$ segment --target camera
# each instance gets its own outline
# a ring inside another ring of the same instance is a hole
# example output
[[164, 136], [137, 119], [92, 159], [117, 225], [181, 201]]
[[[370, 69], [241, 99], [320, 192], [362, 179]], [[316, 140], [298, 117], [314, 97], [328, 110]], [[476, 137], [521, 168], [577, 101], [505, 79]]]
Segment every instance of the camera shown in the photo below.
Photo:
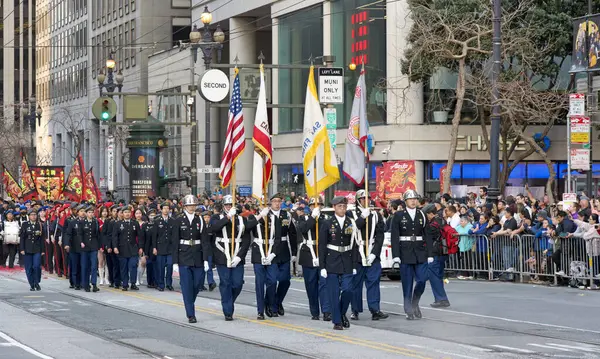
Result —
[[382, 150], [381, 153], [382, 155], [386, 155], [389, 154], [389, 150], [390, 149], [386, 148]]

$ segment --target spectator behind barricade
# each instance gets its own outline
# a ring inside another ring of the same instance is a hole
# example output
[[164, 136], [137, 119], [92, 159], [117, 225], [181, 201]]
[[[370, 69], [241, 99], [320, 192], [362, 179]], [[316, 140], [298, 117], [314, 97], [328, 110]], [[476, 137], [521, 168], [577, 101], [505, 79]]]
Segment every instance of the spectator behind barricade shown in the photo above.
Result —
[[519, 214], [520, 221], [518, 229], [511, 232], [511, 236], [518, 235], [522, 235], [533, 234], [532, 229], [532, 223], [530, 215], [528, 211], [521, 204], [521, 211]]
[[[533, 216], [533, 211], [531, 207], [529, 206], [527, 198], [522, 194], [521, 193], [516, 196], [516, 201], [517, 205], [521, 204], [529, 213], [529, 217], [532, 218]], [[519, 214], [521, 211], [521, 209], [519, 209]]]
[[553, 222], [556, 222], [556, 230], [553, 234], [554, 246], [554, 252], [552, 258], [557, 270], [556, 274], [561, 276], [565, 275], [562, 265], [561, 257], [563, 248], [563, 239], [570, 237], [577, 229], [575, 224], [572, 220], [568, 218], [568, 214], [564, 211], [559, 211], [553, 220]]
[[454, 228], [456, 229], [460, 224], [460, 216], [457, 212], [455, 207], [451, 205], [448, 205], [445, 209], [445, 213], [444, 217], [449, 225]]
[[385, 224], [385, 232], [391, 232], [391, 228], [393, 220], [394, 217], [399, 210], [400, 200], [394, 200], [390, 202], [390, 205], [391, 213]]
[[499, 224], [502, 225], [503, 225], [506, 219], [506, 216], [505, 216], [507, 208], [506, 202], [503, 200], [499, 200], [497, 204], [496, 211], [495, 215], [496, 214], [500, 220]]
[[598, 265], [600, 262], [600, 235], [596, 226], [598, 223], [599, 218], [597, 214], [593, 214], [589, 217], [588, 222], [586, 222], [579, 220], [573, 220], [578, 227], [576, 231], [571, 235], [574, 237], [580, 237], [584, 239], [586, 248], [586, 254], [592, 258], [594, 265], [594, 276], [600, 278], [600, 274], [598, 274]]
[[580, 217], [579, 214], [580, 207], [578, 203], [574, 203], [569, 207], [568, 212], [569, 218], [573, 220], [579, 220], [577, 219], [585, 220], [585, 218], [584, 217]]
[[498, 216], [496, 215], [490, 215], [492, 216], [488, 216], [488, 224], [486, 230], [486, 236], [491, 237], [493, 237], [493, 234], [501, 230], [502, 228], [498, 221], [500, 221]]
[[466, 216], [468, 211], [468, 206], [466, 204], [462, 204], [460, 205], [459, 214], [461, 216]]
[[598, 199], [592, 199], [591, 202], [591, 212], [594, 214], [596, 214], [600, 215], [600, 200]]
[[[466, 216], [461, 216], [459, 221], [459, 225], [455, 229], [459, 235], [460, 268], [465, 269], [473, 269], [473, 262], [472, 251], [474, 244], [476, 238], [469, 236], [470, 232], [473, 228], [471, 224]], [[472, 272], [464, 271], [457, 276], [458, 279], [473, 279]]]
[[441, 218], [445, 220], [444, 210], [445, 208], [442, 204], [440, 200], [436, 200], [432, 203], [434, 204], [437, 211], [437, 215]]
[[482, 206], [486, 204], [487, 198], [487, 191], [488, 193], [487, 187], [480, 187], [479, 191], [479, 195], [477, 199], [476, 198], [476, 202], [478, 206]]
[[589, 198], [584, 194], [582, 194], [580, 198], [579, 205], [578, 218], [577, 219], [585, 220], [585, 218], [589, 218], [591, 216], [592, 212], [590, 205]]

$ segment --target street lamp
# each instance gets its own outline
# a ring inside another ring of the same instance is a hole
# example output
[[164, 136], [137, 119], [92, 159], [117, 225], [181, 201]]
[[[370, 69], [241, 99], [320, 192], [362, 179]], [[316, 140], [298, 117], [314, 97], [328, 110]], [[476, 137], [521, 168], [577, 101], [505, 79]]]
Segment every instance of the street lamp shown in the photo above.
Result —
[[[99, 90], [101, 97], [104, 89], [109, 93], [114, 93], [117, 88], [121, 92], [123, 85], [124, 77], [120, 69], [116, 75], [116, 77], [114, 74], [116, 66], [116, 62], [113, 57], [113, 52], [111, 52], [108, 59], [106, 61], [107, 75], [102, 71], [98, 74], [97, 79], [99, 86]], [[107, 83], [104, 81], [107, 80]]]
[[23, 104], [21, 111], [23, 116], [24, 124], [27, 124], [28, 129], [30, 138], [30, 151], [32, 152], [30, 158], [35, 158], [35, 148], [34, 144], [36, 123], [36, 117], [37, 119], [38, 127], [41, 126], [42, 109], [39, 103], [36, 108], [36, 104], [37, 100], [33, 94], [29, 100], [29, 104]]
[[[191, 175], [192, 189], [192, 194], [197, 196], [198, 192], [197, 178], [198, 174], [197, 161], [197, 131], [196, 108], [196, 95], [197, 87], [195, 84], [195, 66], [198, 56], [198, 49], [202, 50], [202, 57], [204, 61], [205, 69], [209, 71], [212, 60], [213, 49], [217, 51], [217, 61], [221, 62], [221, 57], [225, 35], [218, 24], [213, 34], [211, 34], [210, 25], [212, 21], [212, 15], [206, 5], [200, 17], [201, 22], [204, 24], [202, 34], [195, 23], [189, 36], [190, 42], [191, 57], [190, 64], [190, 92], [192, 92], [193, 99], [190, 103], [191, 119], [191, 163], [192, 171]], [[210, 133], [211, 129], [210, 116], [210, 103], [205, 100], [205, 166], [210, 166], [211, 158]], [[210, 173], [205, 174], [205, 187], [207, 191], [210, 190]]]
[[488, 202], [495, 204], [498, 200], [498, 196], [501, 195], [499, 183], [499, 145], [501, 117], [499, 100], [500, 96], [497, 82], [501, 71], [501, 17], [501, 0], [493, 0], [493, 35], [492, 39], [493, 53], [492, 90], [492, 110], [491, 117], [490, 152], [490, 184], [488, 190]]

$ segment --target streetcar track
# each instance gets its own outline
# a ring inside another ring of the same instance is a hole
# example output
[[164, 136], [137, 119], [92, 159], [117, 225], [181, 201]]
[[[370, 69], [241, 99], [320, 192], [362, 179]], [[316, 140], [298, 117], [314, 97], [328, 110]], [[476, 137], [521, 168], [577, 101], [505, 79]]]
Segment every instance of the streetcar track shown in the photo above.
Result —
[[[320, 358], [277, 346], [269, 345], [259, 342], [213, 331], [181, 322], [159, 317], [149, 314], [138, 312], [131, 309], [121, 307], [93, 299], [84, 297], [62, 290], [53, 288], [51, 291], [65, 295], [69, 297], [93, 303], [107, 308], [114, 309], [146, 318], [155, 320], [171, 324], [188, 329], [192, 329], [199, 332], [232, 340], [264, 349], [272, 350], [304, 358], [313, 359], [318, 359]], [[125, 346], [154, 358], [164, 358], [163, 355], [157, 354], [129, 343], [125, 343], [86, 329], [78, 327], [67, 322], [63, 322], [56, 318], [27, 310], [27, 309], [7, 301], [0, 296], [0, 301], [18, 309], [27, 311], [29, 313], [54, 322], [58, 322], [73, 329], [78, 330], [115, 344]], [[14, 278], [9, 279], [19, 282], [24, 283], [24, 281]]]

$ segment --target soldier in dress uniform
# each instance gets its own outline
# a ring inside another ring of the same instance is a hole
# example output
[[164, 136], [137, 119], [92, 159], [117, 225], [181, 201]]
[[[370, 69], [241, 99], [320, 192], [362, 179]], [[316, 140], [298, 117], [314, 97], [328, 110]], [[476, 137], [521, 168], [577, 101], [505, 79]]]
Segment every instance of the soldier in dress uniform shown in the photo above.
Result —
[[354, 220], [347, 215], [347, 198], [342, 196], [337, 196], [332, 199], [331, 203], [334, 208], [334, 215], [319, 228], [319, 264], [321, 276], [327, 279], [327, 285], [332, 313], [333, 330], [342, 330], [351, 326], [346, 314], [352, 298], [352, 284], [353, 274], [356, 274], [355, 264], [353, 260], [353, 245], [358, 231]]
[[[232, 320], [235, 306], [235, 302], [242, 290], [244, 282], [244, 268], [246, 255], [250, 246], [250, 235], [248, 225], [256, 226], [256, 221], [250, 218], [245, 218], [237, 214], [237, 210], [232, 207], [232, 196], [228, 195], [224, 197], [224, 211], [220, 214], [216, 214], [211, 218], [209, 227], [212, 235], [211, 245], [212, 258], [216, 266], [219, 277], [219, 289], [221, 296], [222, 309], [226, 320], [228, 321]], [[233, 223], [235, 223], [235, 232], [232, 231]], [[231, 241], [232, 235], [236, 237]]]
[[192, 195], [186, 195], [183, 200], [184, 213], [177, 218], [173, 220], [172, 234], [177, 243], [173, 252], [173, 263], [179, 265], [180, 280], [180, 284], [186, 313], [189, 323], [196, 323], [195, 310], [195, 300], [200, 290], [201, 284], [208, 266], [208, 257], [210, 254], [210, 243], [208, 242], [207, 227], [202, 218], [195, 214], [195, 210], [197, 203], [196, 197]]
[[141, 235], [141, 230], [137, 222], [131, 219], [132, 210], [130, 206], [123, 208], [123, 219], [115, 223], [113, 230], [113, 236], [112, 245], [114, 253], [118, 255], [120, 266], [120, 273], [122, 277], [122, 290], [127, 292], [129, 282], [132, 290], [140, 290], [135, 284], [137, 280], [137, 269], [139, 258], [143, 251], [139, 244], [139, 238]]
[[413, 190], [409, 190], [404, 193], [406, 207], [404, 211], [397, 213], [394, 217], [391, 230], [391, 240], [393, 261], [400, 264], [400, 272], [402, 279], [402, 284], [404, 300], [404, 309], [407, 320], [421, 319], [422, 315], [419, 306], [419, 300], [425, 289], [428, 263], [434, 262], [432, 252], [433, 244], [431, 238], [425, 233], [426, 218], [422, 211], [417, 209], [419, 195]]
[[86, 205], [82, 205], [75, 206], [75, 212], [77, 216], [72, 218], [65, 222], [67, 229], [64, 235], [64, 249], [69, 253], [70, 275], [70, 288], [74, 288], [76, 291], [81, 289], [82, 274], [81, 271], [81, 249], [82, 239], [80, 229], [82, 222], [85, 217], [85, 213]]
[[30, 291], [41, 290], [40, 284], [41, 278], [41, 256], [44, 246], [42, 225], [37, 218], [37, 212], [31, 208], [28, 213], [29, 219], [28, 221], [23, 223], [20, 233], [20, 255], [23, 260], [28, 281], [30, 285]]
[[428, 263], [428, 278], [431, 285], [435, 302], [429, 305], [434, 308], [446, 308], [451, 306], [446, 292], [444, 288], [444, 273], [445, 263], [447, 259], [447, 249], [444, 243], [444, 239], [442, 236], [441, 231], [445, 224], [443, 219], [438, 216], [437, 209], [434, 204], [428, 204], [422, 210], [427, 218], [427, 223], [425, 228], [426, 236], [432, 238], [433, 244], [432, 253], [434, 261]]
[[384, 240], [384, 223], [382, 217], [375, 211], [371, 211], [365, 190], [361, 190], [357, 191], [355, 196], [357, 203], [355, 210], [349, 213], [355, 221], [358, 229], [355, 258], [355, 264], [357, 272], [353, 279], [353, 297], [351, 307], [352, 313], [350, 319], [355, 320], [359, 320], [359, 315], [363, 310], [362, 288], [365, 283], [367, 292], [367, 301], [369, 309], [372, 315], [372, 320], [387, 319], [388, 315], [380, 311], [380, 279], [382, 270], [380, 260], [380, 256]]
[[109, 276], [109, 287], [119, 289], [121, 285], [120, 265], [119, 263], [118, 256], [113, 252], [112, 245], [112, 238], [114, 227], [118, 220], [118, 214], [120, 209], [118, 205], [113, 205], [110, 209], [110, 217], [105, 222], [102, 227], [102, 233], [104, 248], [105, 246], [107, 252], [106, 259], [106, 264], [108, 268]]
[[94, 214], [95, 209], [93, 205], [89, 205], [85, 210], [86, 218], [82, 220], [78, 229], [81, 240], [81, 273], [81, 285], [86, 292], [90, 292], [90, 281], [93, 288], [93, 292], [98, 292], [97, 281], [98, 255], [98, 250], [101, 250], [101, 244], [99, 223]]
[[284, 197], [278, 193], [271, 197], [270, 204], [270, 212], [278, 219], [275, 223], [276, 228], [275, 233], [279, 235], [281, 245], [275, 248], [276, 252], [273, 252], [276, 256], [271, 263], [277, 266], [277, 282], [275, 296], [275, 304], [267, 300], [265, 312], [269, 317], [276, 313], [280, 316], [284, 316], [285, 312], [282, 304], [291, 284], [290, 262], [296, 262], [297, 248], [297, 233], [290, 214], [286, 211], [280, 208]]
[[172, 235], [172, 230], [174, 219], [170, 217], [170, 206], [167, 202], [163, 202], [160, 207], [162, 215], [155, 219], [155, 224], [152, 236], [152, 252], [156, 257], [157, 264], [155, 269], [156, 283], [159, 291], [164, 291], [166, 282], [166, 288], [171, 291], [173, 290], [172, 284], [173, 264], [173, 259], [172, 255], [177, 245], [176, 240]]
[[143, 252], [146, 258], [147, 288], [157, 288], [156, 279], [156, 256], [153, 252], [153, 237], [155, 225], [156, 214], [157, 214], [155, 209], [150, 209], [148, 213], [148, 222], [143, 223], [141, 228], [144, 238]]
[[[302, 267], [304, 281], [309, 303], [310, 312], [313, 320], [319, 320], [320, 309], [323, 314], [323, 321], [331, 321], [331, 315], [329, 299], [329, 294], [326, 289], [326, 279], [320, 276], [319, 271], [319, 265], [316, 230], [318, 218], [319, 226], [326, 226], [329, 216], [321, 212], [319, 207], [315, 205], [317, 201], [315, 198], [311, 198], [309, 204], [311, 211], [311, 215], [304, 215], [304, 208], [297, 208], [295, 215], [297, 216], [296, 229], [302, 236], [302, 242], [298, 256], [298, 262]], [[322, 200], [319, 200], [318, 206], [323, 206]]]

